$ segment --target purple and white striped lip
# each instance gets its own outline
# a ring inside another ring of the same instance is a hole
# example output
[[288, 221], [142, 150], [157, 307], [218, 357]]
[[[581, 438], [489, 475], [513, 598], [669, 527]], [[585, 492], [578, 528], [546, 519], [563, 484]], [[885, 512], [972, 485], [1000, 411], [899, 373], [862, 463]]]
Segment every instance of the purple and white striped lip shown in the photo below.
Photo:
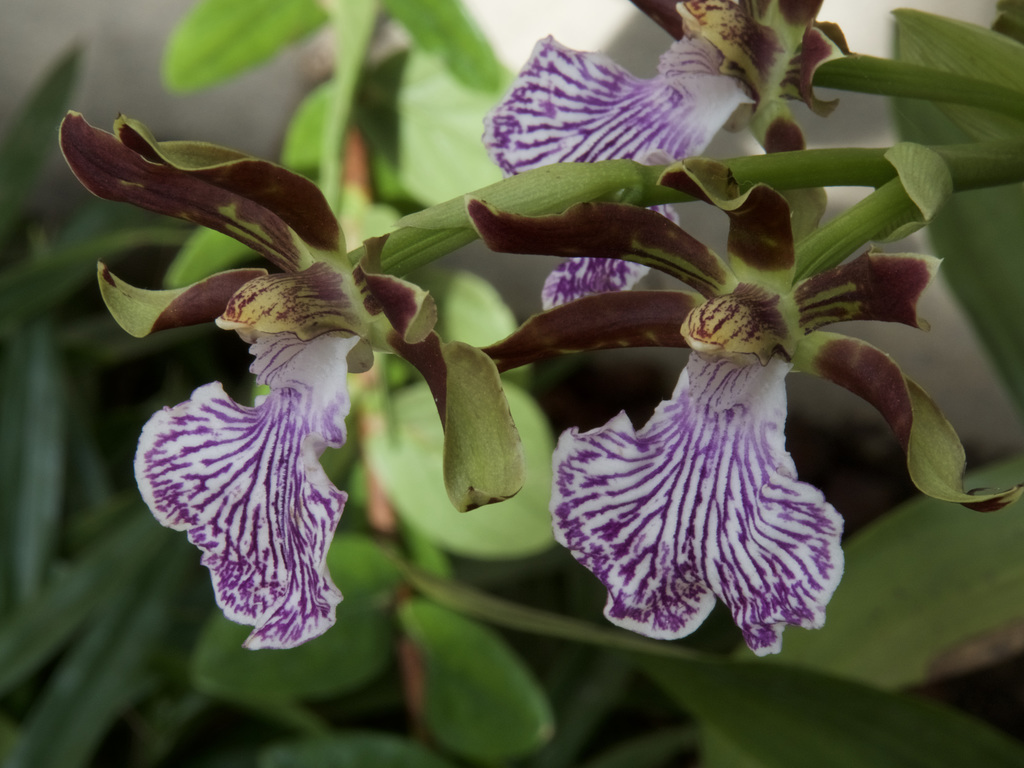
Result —
[[[720, 73], [721, 54], [705, 41], [685, 39], [674, 43], [660, 59], [659, 74], [649, 79], [636, 78], [603, 54], [573, 51], [549, 37], [537, 42], [532, 55], [501, 103], [485, 117], [484, 143], [491, 157], [507, 176], [553, 163], [628, 159], [647, 164], [661, 164], [702, 152], [740, 104], [751, 102], [738, 80]], [[542, 297], [546, 309], [593, 293], [630, 289], [647, 271], [645, 267], [617, 265], [576, 257], [555, 271], [545, 285]]]
[[791, 364], [775, 357], [766, 365], [737, 366], [725, 359], [706, 360], [693, 352], [671, 399], [662, 403], [645, 426], [637, 431], [622, 413], [603, 427], [581, 434], [574, 428], [562, 434], [554, 455], [555, 474], [551, 507], [556, 538], [609, 589], [605, 615], [611, 622], [652, 638], [673, 639], [693, 633], [720, 599], [728, 606], [748, 645], [758, 656], [780, 651], [784, 626], [822, 627], [826, 606], [844, 570], [841, 547], [842, 518], [815, 487], [796, 479], [795, 467], [783, 444], [786, 403], [784, 378]]
[[553, 269], [546, 279], [542, 291], [542, 306], [545, 310], [568, 303], [573, 300], [598, 293], [613, 292], [632, 289], [650, 270], [647, 266], [619, 259], [596, 259], [579, 257], [568, 259]]
[[144, 499], [161, 525], [188, 532], [188, 539], [203, 552], [202, 562], [210, 571], [217, 602], [228, 619], [255, 627], [244, 644], [249, 648], [291, 648], [322, 634], [335, 622], [335, 608], [342, 598], [326, 567], [327, 552], [347, 496], [332, 485], [318, 461], [326, 447], [341, 448], [346, 438], [344, 419], [351, 407], [346, 384], [347, 354], [359, 338], [326, 334], [305, 342], [286, 332], [259, 337], [249, 349], [256, 356], [251, 368], [259, 383], [270, 387], [270, 394], [258, 398], [254, 407], [241, 406], [227, 396], [219, 382], [198, 387], [188, 401], [156, 413], [143, 428], [135, 460], [136, 479]]

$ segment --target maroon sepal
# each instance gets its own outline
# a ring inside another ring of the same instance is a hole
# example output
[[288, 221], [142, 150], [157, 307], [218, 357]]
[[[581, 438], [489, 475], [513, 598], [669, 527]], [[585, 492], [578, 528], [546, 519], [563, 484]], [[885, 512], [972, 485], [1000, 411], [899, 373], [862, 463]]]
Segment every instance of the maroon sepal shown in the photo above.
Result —
[[712, 251], [661, 214], [651, 210], [618, 203], [579, 203], [560, 214], [532, 217], [500, 211], [478, 199], [470, 198], [467, 204], [468, 213], [485, 244], [495, 252], [593, 258], [619, 258], [647, 265], [679, 279], [706, 297], [716, 296], [733, 286], [734, 281], [726, 266]]
[[702, 298], [692, 293], [677, 291], [624, 291], [587, 296], [534, 315], [511, 335], [483, 350], [495, 361], [500, 372], [567, 353], [641, 346], [687, 347], [679, 329], [687, 315], [702, 302]]
[[[122, 117], [117, 131], [130, 142], [130, 146], [111, 134], [90, 126], [80, 114], [72, 112], [61, 122], [60, 145], [70, 168], [88, 190], [101, 198], [132, 204], [155, 212], [191, 221], [231, 236], [265, 256], [284, 271], [295, 271], [307, 267], [310, 260], [295, 241], [296, 236], [317, 248], [337, 249], [341, 236], [332, 215], [326, 218], [321, 209], [322, 196], [312, 183], [273, 164], [255, 159], [240, 160], [238, 153], [211, 145], [197, 145], [223, 161], [220, 165], [184, 169], [171, 164]], [[282, 206], [281, 212], [269, 206]]]
[[794, 296], [800, 312], [799, 324], [807, 333], [830, 323], [854, 320], [871, 320], [900, 323], [927, 330], [927, 324], [917, 316], [917, 303], [934, 274], [938, 261], [921, 257], [892, 255], [868, 252], [852, 261], [808, 278], [796, 286]]
[[364, 255], [353, 272], [356, 284], [364, 293], [364, 306], [371, 315], [383, 314], [405, 342], [412, 343], [424, 341], [437, 323], [437, 309], [433, 298], [420, 287], [394, 276], [381, 273], [380, 259], [386, 239], [387, 235], [366, 240]]
[[676, 40], [680, 40], [684, 35], [684, 27], [682, 17], [676, 8], [677, 0], [631, 0], [635, 6], [656, 23]]
[[[175, 141], [156, 143], [135, 127], [134, 121], [122, 118], [115, 125], [118, 139], [126, 146], [152, 162], [175, 167], [212, 185], [257, 203], [278, 216], [306, 243], [320, 250], [335, 252], [340, 248], [340, 225], [316, 184], [304, 177], [268, 161], [246, 155], [236, 150], [202, 142], [181, 142]], [[186, 167], [175, 164], [172, 152], [187, 152], [190, 164]]]
[[731, 258], [740, 260], [755, 270], [766, 272], [788, 270], [793, 267], [795, 256], [789, 204], [780, 193], [760, 183], [743, 194], [727, 166], [716, 161], [703, 158], [695, 158], [673, 166], [662, 175], [658, 184], [683, 192], [719, 208], [730, 217], [728, 251]]

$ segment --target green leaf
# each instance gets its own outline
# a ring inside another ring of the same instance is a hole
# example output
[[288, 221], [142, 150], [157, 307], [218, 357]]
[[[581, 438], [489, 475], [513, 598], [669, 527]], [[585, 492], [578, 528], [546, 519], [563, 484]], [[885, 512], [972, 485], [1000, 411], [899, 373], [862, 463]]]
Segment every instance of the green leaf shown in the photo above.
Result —
[[200, 227], [194, 230], [178, 252], [165, 273], [164, 284], [167, 288], [182, 288], [202, 280], [218, 272], [234, 268], [259, 257], [254, 251], [242, 243], [226, 235], [216, 231]]
[[712, 725], [705, 723], [701, 729], [701, 756], [703, 768], [765, 768], [766, 764], [738, 746], [732, 739], [722, 733]]
[[[622, 742], [606, 752], [583, 764], [579, 768], [660, 768], [680, 764], [679, 757], [681, 753], [693, 751], [696, 741], [694, 729], [684, 727], [674, 727], [654, 731]], [[747, 768], [739, 764], [722, 763], [720, 768]], [[705, 768], [712, 768], [705, 755]]]
[[[969, 23], [909, 9], [894, 10], [898, 32], [898, 59], [1008, 87], [1024, 93], [1024, 82], [1019, 76], [1024, 67], [1024, 45], [1009, 37]], [[1023, 126], [1020, 121], [977, 108], [941, 105], [940, 109], [961, 128], [977, 140], [1019, 137]]]
[[0, 525], [4, 526], [3, 545], [6, 550], [0, 575], [0, 606], [9, 601], [16, 604], [35, 599], [49, 572], [55, 552], [64, 498], [67, 402], [61, 361], [52, 323], [42, 318], [25, 327], [8, 347], [4, 362], [2, 415], [5, 428], [0, 439], [0, 485], [4, 490], [0, 503]]
[[47, 157], [55, 148], [53, 130], [64, 114], [77, 73], [79, 58], [79, 51], [74, 48], [60, 59], [33, 92], [21, 110], [9, 119], [9, 128], [0, 145], [0, 245], [6, 241], [23, 212], [24, 203], [33, 189], [34, 183]]
[[84, 622], [97, 608], [110, 602], [126, 584], [133, 581], [142, 567], [151, 563], [161, 542], [166, 541], [166, 532], [156, 524], [145, 510], [140, 508], [134, 511], [134, 520], [116, 530], [109, 532], [95, 545], [66, 567], [58, 578], [53, 579], [33, 601], [24, 604], [5, 618], [0, 630], [0, 696], [26, 679], [52, 658], [76, 633]]
[[[811, 632], [789, 630], [778, 660], [890, 689], [926, 684], [941, 668], [943, 657], [950, 658], [962, 644], [994, 637], [1001, 631], [1024, 623], [1024, 519], [1018, 506], [981, 516], [967, 514], [956, 506], [921, 497], [899, 507], [853, 537], [845, 546], [846, 571], [829, 606], [825, 628]], [[1024, 457], [971, 475], [970, 483], [989, 486], [1024, 475]]]
[[423, 711], [427, 726], [440, 745], [470, 759], [495, 762], [529, 754], [539, 748], [552, 734], [554, 726], [550, 706], [542, 690], [526, 666], [494, 631], [467, 618], [421, 598], [413, 598], [402, 604], [399, 613], [403, 626], [424, 656], [427, 672]]
[[178, 245], [183, 238], [183, 231], [174, 225], [124, 228], [53, 248], [40, 258], [22, 260], [0, 272], [0, 333], [10, 332], [15, 325], [29, 318], [42, 316], [64, 301], [75, 291], [95, 279], [96, 261], [100, 258], [113, 260], [116, 256], [132, 248], [150, 245]]
[[21, 738], [5, 764], [6, 768], [34, 768], [38, 766], [56, 766], [74, 768], [91, 764], [92, 753], [117, 719], [154, 684], [154, 677], [147, 664], [167, 631], [172, 601], [194, 552], [181, 537], [166, 537], [162, 548], [149, 564], [145, 577], [120, 581], [121, 589], [77, 644], [59, 663], [26, 718]]
[[[538, 552], [550, 546], [552, 537], [548, 506], [551, 478], [550, 459], [554, 441], [545, 417], [531, 397], [513, 385], [506, 384], [504, 389], [522, 440], [527, 469], [526, 481], [521, 491], [509, 500], [460, 514], [453, 510], [442, 480], [444, 438], [430, 390], [422, 383], [400, 391], [393, 402], [394, 430], [373, 436], [368, 445], [368, 459], [381, 478], [402, 520], [439, 546], [454, 553], [479, 558], [499, 558], [518, 557]], [[501, 456], [489, 459], [485, 453], [480, 460], [501, 461]]]
[[[414, 49], [407, 57], [397, 89], [396, 100], [381, 111], [363, 111], [364, 132], [377, 151], [389, 158], [397, 171], [400, 184], [411, 195], [426, 205], [436, 204], [498, 181], [501, 176], [499, 169], [489, 158], [481, 140], [484, 115], [502, 98], [504, 87], [483, 91], [468, 88], [453, 77], [439, 57]], [[391, 125], [397, 116], [397, 137]]]
[[289, 121], [281, 153], [281, 163], [294, 171], [315, 177], [320, 161], [324, 127], [331, 98], [333, 94], [333, 83], [328, 81], [312, 89], [302, 100]]
[[383, 4], [389, 13], [404, 25], [417, 45], [428, 51], [439, 55], [453, 75], [465, 84], [479, 90], [492, 92], [502, 86], [505, 76], [488, 42], [459, 0], [384, 0]]
[[275, 745], [264, 750], [259, 757], [258, 768], [412, 768], [455, 768], [454, 764], [429, 751], [420, 744], [394, 735], [378, 732], [342, 731], [328, 737]]
[[316, 0], [199, 0], [179, 23], [171, 36], [164, 53], [162, 73], [164, 85], [170, 90], [182, 92], [199, 90], [233, 77], [271, 58], [282, 48], [308, 34], [324, 23], [328, 17]]
[[[977, 337], [984, 346], [1017, 406], [1019, 414], [1024, 415], [1024, 326], [1019, 309], [1024, 303], [1024, 261], [1010, 244], [1024, 243], [1024, 187], [1016, 185], [956, 193], [926, 230], [936, 255], [944, 260], [940, 272], [970, 318]], [[941, 144], [963, 141], [965, 136], [932, 105], [909, 101], [900, 101], [895, 112], [901, 134], [911, 141]]]
[[998, 15], [992, 26], [993, 30], [1018, 41], [1024, 43], [1024, 0], [1000, 0], [997, 4]]
[[337, 610], [337, 623], [323, 635], [294, 649], [255, 652], [241, 647], [252, 628], [231, 622], [218, 613], [211, 618], [197, 644], [192, 660], [192, 678], [197, 688], [205, 693], [245, 703], [321, 699], [343, 694], [361, 687], [373, 680], [387, 668], [393, 655], [391, 622], [386, 612], [400, 577], [396, 567], [368, 537], [345, 535], [336, 537], [328, 556], [329, 567], [345, 598]]
[[961, 768], [966, 765], [1020, 767], [1024, 762], [1024, 747], [977, 720], [923, 699], [889, 694], [801, 669], [756, 663], [689, 662], [643, 657], [637, 660], [654, 682], [687, 711], [731, 743], [731, 747], [766, 768]]
[[416, 281], [433, 296], [440, 309], [437, 330], [443, 340], [448, 341], [456, 339], [473, 346], [482, 347], [504, 338], [516, 330], [518, 324], [512, 311], [494, 286], [482, 277], [466, 270], [427, 269], [416, 275]]
[[7, 757], [12, 751], [20, 735], [19, 730], [16, 723], [8, 717], [4, 715], [0, 715], [0, 761], [6, 761]]

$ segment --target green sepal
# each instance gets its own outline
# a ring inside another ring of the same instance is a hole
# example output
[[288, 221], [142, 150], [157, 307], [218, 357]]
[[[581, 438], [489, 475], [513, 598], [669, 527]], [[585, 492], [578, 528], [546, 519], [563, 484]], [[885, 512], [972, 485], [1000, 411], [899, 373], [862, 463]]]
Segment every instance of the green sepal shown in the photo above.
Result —
[[523, 447], [503, 391], [497, 366], [482, 350], [460, 342], [442, 342], [436, 332], [432, 332], [421, 342], [409, 345], [393, 332], [389, 339], [390, 348], [417, 368], [431, 389], [445, 432], [443, 459], [443, 475], [449, 499], [458, 511], [467, 511], [511, 497], [523, 487], [526, 471]]
[[740, 282], [752, 282], [767, 286], [780, 293], [788, 290], [792, 283], [794, 263], [794, 246], [789, 205], [783, 196], [766, 185], [758, 184], [743, 193], [726, 165], [704, 158], [692, 158], [670, 166], [659, 180], [659, 184], [684, 192], [715, 206], [727, 214], [730, 220], [728, 247], [731, 268]]
[[467, 201], [467, 211], [483, 241], [496, 252], [574, 257], [617, 258], [644, 264], [677, 278], [706, 297], [728, 292], [737, 284], [729, 269], [716, 254], [661, 214], [654, 211], [619, 203], [579, 203], [560, 214], [532, 217], [501, 211], [482, 200], [470, 197]]
[[184, 288], [164, 290], [148, 290], [135, 287], [115, 277], [104, 263], [99, 263], [98, 268], [99, 285], [102, 297], [113, 318], [125, 331], [138, 338], [157, 331], [212, 321], [221, 315], [232, 296], [246, 284], [267, 275], [264, 269], [241, 269], [222, 272]]
[[1016, 501], [1024, 492], [1024, 483], [1001, 491], [986, 489], [963, 490], [963, 477], [966, 461], [964, 451], [956, 432], [924, 390], [905, 375], [890, 357], [866, 342], [837, 334], [818, 331], [806, 337], [799, 346], [793, 360], [795, 369], [817, 375], [843, 387], [866, 400], [879, 410], [892, 429], [906, 454], [909, 476], [920, 491], [934, 498], [960, 504], [978, 511], [993, 511]]
[[884, 242], [899, 240], [915, 232], [930, 222], [953, 193], [953, 184], [949, 169], [938, 153], [922, 145], [902, 141], [885, 152], [885, 158], [892, 164], [907, 195], [918, 210], [906, 219], [887, 222], [886, 228], [875, 235], [873, 239]]
[[648, 346], [669, 347], [687, 347], [679, 330], [687, 315], [703, 301], [697, 294], [680, 291], [637, 291], [633, 290], [586, 296], [532, 316], [510, 335], [483, 349], [502, 371], [573, 352]]
[[453, 505], [462, 512], [512, 497], [520, 490], [525, 480], [525, 460], [522, 444], [507, 403], [496, 366], [481, 350], [459, 342], [449, 342], [442, 347], [447, 367], [447, 401], [445, 419], [444, 475], [446, 487]]
[[891, 254], [869, 251], [854, 260], [808, 278], [795, 286], [794, 295], [799, 311], [799, 325], [806, 333], [831, 323], [855, 320], [870, 320], [901, 323], [926, 330], [929, 325], [917, 315], [918, 300], [938, 269], [940, 260], [933, 257], [913, 254]]

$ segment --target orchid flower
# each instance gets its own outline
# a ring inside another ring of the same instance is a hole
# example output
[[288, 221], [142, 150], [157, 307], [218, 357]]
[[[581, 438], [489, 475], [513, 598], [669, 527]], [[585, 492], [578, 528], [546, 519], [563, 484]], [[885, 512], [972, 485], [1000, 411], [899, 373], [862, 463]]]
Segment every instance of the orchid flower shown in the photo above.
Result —
[[[511, 496], [522, 485], [522, 451], [492, 362], [478, 350], [458, 342], [444, 343], [433, 331], [437, 312], [429, 295], [412, 284], [379, 271], [383, 238], [367, 242], [359, 264], [350, 264], [336, 217], [313, 182], [273, 164], [226, 148], [198, 142], [157, 142], [140, 122], [120, 117], [113, 135], [94, 128], [74, 112], [61, 125], [61, 146], [68, 164], [93, 194], [191, 221], [232, 236], [267, 258], [279, 271], [244, 269], [222, 272], [181, 290], [151, 291], [130, 286], [101, 264], [98, 282], [112, 316], [133, 336], [212, 320], [248, 341], [254, 359], [250, 371], [270, 390], [250, 407], [234, 402], [217, 382], [198, 387], [188, 401], [156, 413], [143, 428], [134, 465], [141, 494], [160, 524], [186, 532], [211, 573], [216, 601], [229, 619], [255, 627], [245, 643], [248, 648], [291, 648], [319, 635], [332, 625], [341, 595], [327, 569], [325, 557], [347, 497], [329, 481], [318, 460], [326, 448], [339, 448], [346, 440], [345, 419], [351, 406], [345, 376], [370, 367], [374, 350], [402, 354], [424, 373], [446, 429], [445, 479], [453, 504], [462, 511]], [[479, 433], [496, 442], [504, 462], [494, 462], [476, 443]]]
[[793, 368], [824, 377], [860, 395], [882, 412], [906, 452], [911, 478], [924, 493], [981, 510], [996, 509], [1018, 498], [1023, 490], [965, 492], [960, 483], [965, 454], [954, 432], [932, 401], [887, 355], [867, 343], [819, 329], [846, 319], [890, 321], [925, 328], [916, 311], [917, 300], [937, 268], [937, 260], [923, 256], [869, 252], [850, 262], [797, 282], [789, 205], [783, 195], [761, 184], [741, 193], [723, 164], [693, 158], [670, 167], [658, 182], [724, 210], [729, 218], [728, 263], [666, 218], [652, 211], [614, 203], [583, 203], [561, 214], [532, 218], [499, 211], [478, 198], [468, 201], [469, 213], [484, 241], [496, 252], [561, 254], [586, 253], [595, 259], [628, 258], [672, 274], [693, 290], [676, 292], [633, 291], [585, 297], [535, 316], [510, 337], [486, 350], [503, 369], [568, 351], [648, 345], [689, 346], [689, 360], [672, 395], [639, 430], [622, 414], [592, 431], [566, 430], [557, 444], [551, 509], [556, 539], [600, 579], [609, 592], [604, 615], [614, 623], [653, 638], [672, 639], [694, 632], [719, 599], [729, 608], [749, 647], [758, 655], [779, 652], [785, 625], [819, 628], [843, 570], [842, 519], [818, 489], [799, 480], [783, 439], [786, 410], [785, 377]]
[[[553, 163], [627, 159], [650, 165], [661, 165], [702, 153], [716, 133], [739, 113], [753, 113], [763, 125], [769, 150], [802, 148], [799, 130], [781, 99], [801, 97], [824, 112], [829, 108], [810, 96], [810, 76], [817, 65], [840, 50], [811, 25], [821, 1], [789, 3], [735, 3], [730, 0], [688, 0], [683, 3], [635, 0], [636, 4], [669, 29], [677, 39], [660, 58], [657, 75], [649, 79], [636, 78], [603, 54], [579, 52], [565, 47], [550, 37], [540, 40], [504, 98], [485, 118], [484, 143], [491, 157], [507, 176]], [[552, 270], [541, 293], [545, 310], [586, 295], [632, 288], [649, 271], [647, 266], [621, 260], [596, 260], [575, 256]], [[656, 209], [676, 220], [669, 205]]]

